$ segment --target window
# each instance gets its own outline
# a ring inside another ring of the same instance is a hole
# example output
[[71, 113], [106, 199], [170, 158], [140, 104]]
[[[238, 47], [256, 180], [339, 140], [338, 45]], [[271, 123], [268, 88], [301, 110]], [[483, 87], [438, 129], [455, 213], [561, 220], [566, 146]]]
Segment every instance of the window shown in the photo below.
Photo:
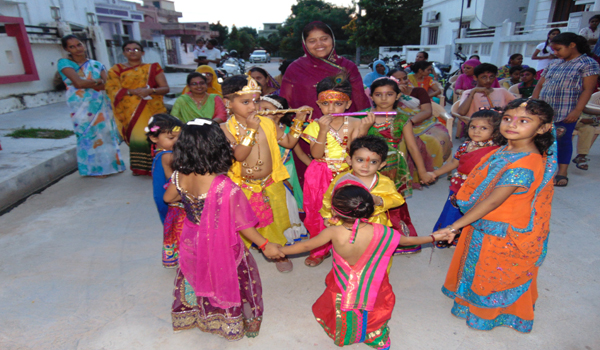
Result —
[[439, 27], [429, 27], [428, 45], [437, 45], [438, 39], [438, 31]]
[[470, 8], [471, 6], [471, 0], [467, 0], [467, 8]]
[[470, 29], [470, 22], [462, 22], [460, 28], [463, 29]]

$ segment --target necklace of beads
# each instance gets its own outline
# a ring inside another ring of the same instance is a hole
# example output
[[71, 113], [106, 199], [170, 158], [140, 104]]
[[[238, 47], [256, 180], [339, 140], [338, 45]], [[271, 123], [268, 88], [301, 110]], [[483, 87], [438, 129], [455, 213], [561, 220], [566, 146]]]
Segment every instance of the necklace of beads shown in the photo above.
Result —
[[[255, 165], [251, 167], [246, 161], [242, 162], [242, 167], [244, 167], [246, 173], [244, 177], [250, 179], [254, 179], [254, 172], [257, 172], [263, 169], [260, 167], [265, 163], [261, 160], [260, 151], [260, 142], [256, 141], [259, 136], [258, 129], [255, 134], [255, 141], [252, 145], [252, 146], [256, 145], [258, 153], [257, 157], [257, 161]], [[239, 145], [239, 140], [241, 140], [241, 136], [240, 129], [243, 129], [244, 133], [247, 131], [247, 127], [237, 121], [234, 115], [233, 119], [235, 122], [234, 126], [236, 131], [236, 139]]]

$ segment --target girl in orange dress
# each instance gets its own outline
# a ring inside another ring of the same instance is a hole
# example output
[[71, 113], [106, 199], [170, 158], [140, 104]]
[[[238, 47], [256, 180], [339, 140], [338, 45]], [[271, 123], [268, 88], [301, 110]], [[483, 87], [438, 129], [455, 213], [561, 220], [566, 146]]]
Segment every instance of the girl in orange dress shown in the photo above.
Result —
[[465, 215], [451, 225], [435, 232], [454, 234], [462, 228], [462, 233], [452, 259], [442, 292], [455, 301], [452, 312], [455, 316], [466, 319], [467, 325], [478, 330], [490, 330], [498, 326], [510, 327], [524, 333], [530, 332], [533, 325], [535, 303], [538, 295], [536, 282], [538, 270], [546, 255], [554, 185], [552, 179], [557, 169], [555, 140], [552, 130], [553, 109], [545, 101], [518, 99], [509, 103], [503, 114], [500, 131], [509, 143], [485, 156], [469, 175], [456, 197], [458, 206]]

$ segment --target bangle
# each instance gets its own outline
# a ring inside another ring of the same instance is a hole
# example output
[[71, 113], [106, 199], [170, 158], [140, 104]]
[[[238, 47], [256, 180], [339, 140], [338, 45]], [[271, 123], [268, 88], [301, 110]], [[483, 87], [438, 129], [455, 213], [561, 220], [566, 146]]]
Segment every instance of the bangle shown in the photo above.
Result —
[[128, 88], [127, 93], [127, 95], [131, 96], [130, 90]]
[[154, 88], [152, 88], [153, 94], [156, 94], [156, 89]]
[[303, 130], [294, 127], [293, 127], [290, 129], [291, 133], [291, 136], [294, 138], [298, 138], [300, 137]]
[[450, 225], [445, 228], [449, 230], [451, 230], [449, 231], [453, 234], [457, 234], [458, 231], [451, 226]]
[[320, 142], [315, 139], [314, 139], [313, 143], [314, 142], [317, 144], [325, 144], [322, 142]]
[[266, 241], [260, 246], [259, 247], [260, 250], [263, 251], [264, 251], [264, 248], [265, 250], [267, 244], [269, 241], [267, 238]]
[[247, 133], [245, 137], [241, 140], [240, 144], [244, 146], [250, 146], [254, 145], [255, 141], [255, 135], [257, 131], [254, 129], [247, 129]]
[[290, 128], [303, 129], [302, 127], [304, 123], [302, 120], [294, 119], [293, 118], [293, 123], [294, 123], [292, 127]]
[[436, 241], [434, 236], [432, 233], [430, 236], [432, 239], [432, 243], [436, 243], [434, 242]]

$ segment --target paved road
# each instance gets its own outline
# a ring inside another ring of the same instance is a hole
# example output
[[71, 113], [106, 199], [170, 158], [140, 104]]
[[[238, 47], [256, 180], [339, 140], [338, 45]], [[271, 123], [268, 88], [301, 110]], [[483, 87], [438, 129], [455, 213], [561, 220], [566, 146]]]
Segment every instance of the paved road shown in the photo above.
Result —
[[[173, 334], [170, 322], [170, 308], [174, 271], [162, 268], [160, 256], [161, 242], [161, 226], [152, 199], [150, 178], [131, 176], [129, 172], [104, 179], [82, 178], [77, 173], [70, 175], [0, 218], [0, 343], [0, 349], [279, 349], [337, 349], [314, 320], [310, 306], [322, 292], [331, 260], [313, 269], [303, 266], [302, 259], [294, 259], [295, 269], [290, 275], [277, 273], [274, 266], [255, 252], [262, 278], [266, 313], [259, 338], [230, 343], [195, 329]], [[533, 332], [527, 336], [508, 329], [480, 332], [471, 330], [460, 320], [449, 314], [452, 303], [440, 291], [453, 250], [436, 250], [429, 265], [430, 248], [415, 256], [395, 258], [390, 279], [397, 296], [397, 304], [391, 323], [393, 349], [600, 349], [598, 285], [598, 247], [597, 202], [600, 156], [597, 144], [591, 154], [591, 169], [587, 172], [572, 170], [570, 187], [556, 190], [549, 253], [539, 277], [540, 295]], [[427, 234], [442, 209], [447, 191], [448, 182], [441, 179], [437, 185], [415, 193], [408, 203], [419, 234]], [[368, 349], [363, 344], [349, 349]]]

